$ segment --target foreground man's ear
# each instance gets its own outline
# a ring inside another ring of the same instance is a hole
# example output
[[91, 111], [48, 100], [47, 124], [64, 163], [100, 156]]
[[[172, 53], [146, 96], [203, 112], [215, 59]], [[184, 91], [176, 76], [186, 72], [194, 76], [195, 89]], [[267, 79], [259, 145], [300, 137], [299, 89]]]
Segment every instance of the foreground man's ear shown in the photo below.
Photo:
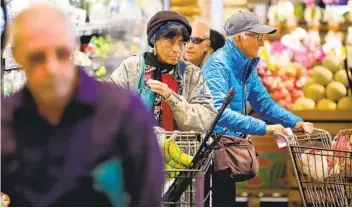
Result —
[[2, 192], [1, 193], [1, 207], [8, 207], [10, 203], [10, 199], [8, 195], [7, 195]]

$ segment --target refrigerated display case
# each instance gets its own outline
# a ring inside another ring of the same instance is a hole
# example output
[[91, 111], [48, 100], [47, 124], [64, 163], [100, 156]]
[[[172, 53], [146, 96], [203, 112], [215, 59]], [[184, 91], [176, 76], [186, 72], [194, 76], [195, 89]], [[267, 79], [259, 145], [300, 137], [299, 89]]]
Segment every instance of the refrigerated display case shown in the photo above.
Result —
[[[96, 76], [100, 79], [106, 79], [115, 68], [128, 56], [150, 50], [146, 38], [146, 26], [149, 19], [157, 12], [161, 10], [169, 9], [170, 5], [169, 0], [59, 0], [46, 0], [62, 8], [67, 13], [75, 27], [76, 37], [80, 37], [81, 43], [80, 51], [75, 54], [74, 59], [77, 64], [85, 66], [91, 75]], [[5, 66], [5, 71], [2, 77], [3, 86], [2, 93], [6, 96], [20, 89], [26, 81], [26, 79], [20, 65], [17, 64], [12, 57], [11, 44], [4, 50]], [[38, 0], [6, 0], [10, 20], [21, 11]], [[92, 47], [99, 48], [100, 53], [91, 53], [90, 48]], [[93, 44], [92, 37], [96, 38]]]

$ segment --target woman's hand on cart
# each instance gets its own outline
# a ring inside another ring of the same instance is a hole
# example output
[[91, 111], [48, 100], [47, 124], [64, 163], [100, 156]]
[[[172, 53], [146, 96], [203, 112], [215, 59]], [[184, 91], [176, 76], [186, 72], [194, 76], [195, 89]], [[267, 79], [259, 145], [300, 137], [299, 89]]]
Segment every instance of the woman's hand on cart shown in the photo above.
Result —
[[300, 128], [304, 130], [304, 133], [312, 134], [314, 130], [314, 126], [313, 123], [307, 122], [298, 122], [295, 127], [296, 128]]

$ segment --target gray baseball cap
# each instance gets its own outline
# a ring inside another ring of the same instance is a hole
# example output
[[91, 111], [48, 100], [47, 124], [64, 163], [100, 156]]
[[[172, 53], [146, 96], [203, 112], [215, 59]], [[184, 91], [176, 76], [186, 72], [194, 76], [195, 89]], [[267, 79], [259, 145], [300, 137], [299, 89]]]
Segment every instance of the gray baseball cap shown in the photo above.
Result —
[[249, 31], [260, 34], [272, 34], [276, 32], [277, 30], [276, 28], [268, 26], [263, 24], [260, 19], [255, 13], [247, 11], [241, 11], [237, 13], [228, 18], [224, 26], [224, 30], [225, 30], [227, 36], [234, 35], [242, 32]]

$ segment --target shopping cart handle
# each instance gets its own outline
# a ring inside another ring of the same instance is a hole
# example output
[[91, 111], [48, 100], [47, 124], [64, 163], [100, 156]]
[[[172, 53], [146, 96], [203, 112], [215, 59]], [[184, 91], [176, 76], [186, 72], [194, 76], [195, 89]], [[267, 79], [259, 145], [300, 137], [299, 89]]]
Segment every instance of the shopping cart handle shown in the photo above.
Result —
[[294, 133], [304, 133], [304, 129], [301, 127], [297, 128], [293, 128], [292, 131]]

